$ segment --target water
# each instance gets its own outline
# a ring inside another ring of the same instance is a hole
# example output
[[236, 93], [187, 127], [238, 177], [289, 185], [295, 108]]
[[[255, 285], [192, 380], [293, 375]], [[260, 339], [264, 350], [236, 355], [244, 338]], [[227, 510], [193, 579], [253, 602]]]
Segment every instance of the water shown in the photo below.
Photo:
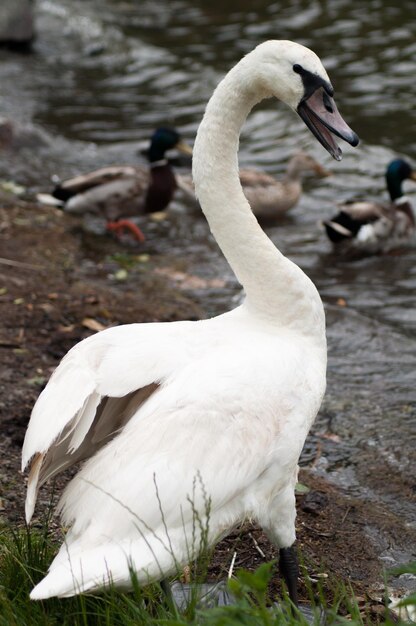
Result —
[[[17, 156], [0, 159], [0, 176], [14, 177], [34, 191], [44, 188], [53, 173], [62, 177], [108, 163], [137, 162], [137, 149], [158, 125], [173, 124], [192, 142], [209, 95], [226, 70], [258, 43], [269, 38], [293, 39], [314, 49], [323, 60], [335, 87], [337, 104], [348, 123], [362, 137], [359, 150], [344, 146], [344, 161], [335, 164], [291, 111], [270, 100], [255, 108], [244, 129], [241, 140], [240, 164], [258, 166], [279, 177], [289, 155], [301, 146], [335, 174], [329, 179], [308, 182], [302, 201], [281, 224], [266, 230], [282, 251], [303, 268], [317, 285], [327, 308], [329, 353], [328, 394], [302, 460], [305, 465], [316, 459], [319, 442], [324, 448], [316, 467], [354, 493], [383, 503], [415, 524], [415, 508], [401, 484], [413, 489], [416, 463], [415, 367], [416, 363], [416, 250], [412, 247], [395, 256], [376, 257], [348, 263], [334, 258], [318, 223], [333, 212], [335, 203], [356, 196], [385, 197], [383, 170], [394, 155], [416, 158], [416, 126], [413, 110], [416, 97], [413, 0], [404, 0], [397, 5], [381, 0], [359, 3], [348, 0], [271, 2], [243, 1], [133, 0], [38, 0], [37, 39], [33, 55], [19, 56], [0, 50], [1, 112], [43, 130], [45, 140], [33, 159], [33, 149], [25, 149]], [[208, 277], [224, 277], [225, 287], [197, 294], [209, 315], [228, 309], [240, 289], [200, 218], [178, 212], [161, 239], [160, 230], [149, 227], [148, 241], [153, 250], [186, 260], [188, 271]], [[416, 189], [408, 185], [409, 194], [416, 204]], [[337, 441], [321, 437], [335, 433]], [[368, 476], [370, 459], [374, 472]]]

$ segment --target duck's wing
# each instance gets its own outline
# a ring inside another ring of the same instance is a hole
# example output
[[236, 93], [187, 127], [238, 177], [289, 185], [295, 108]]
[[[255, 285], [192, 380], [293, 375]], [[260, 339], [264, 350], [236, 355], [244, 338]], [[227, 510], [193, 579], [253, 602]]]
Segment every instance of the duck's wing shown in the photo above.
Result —
[[[245, 168], [239, 170], [240, 180], [243, 187], [248, 186], [270, 185], [281, 184], [271, 176], [263, 172], [253, 169]], [[190, 195], [195, 195], [194, 184], [193, 186], [192, 176], [184, 174], [178, 174], [176, 175], [178, 186], [179, 188]]]
[[239, 170], [240, 181], [243, 187], [272, 186], [276, 185], [280, 186], [282, 184], [271, 176], [264, 172], [254, 169], [244, 168]]
[[82, 459], [88, 458], [112, 438], [129, 420], [132, 416], [173, 370], [189, 358], [189, 334], [194, 337], [193, 322], [135, 324], [108, 329], [86, 339], [72, 348], [60, 363], [34, 406], [24, 441], [22, 457], [22, 469], [32, 460], [28, 483], [26, 506], [26, 517], [29, 522], [33, 513], [39, 486], [54, 475]]
[[52, 195], [57, 198], [65, 201], [77, 194], [87, 190], [113, 181], [122, 178], [146, 175], [146, 169], [144, 168], [123, 165], [121, 166], [110, 166], [101, 168], [88, 173], [79, 175], [63, 181], [58, 184], [53, 191]]
[[364, 224], [372, 222], [387, 214], [389, 211], [389, 205], [370, 201], [355, 201], [346, 203], [340, 205], [340, 211], [349, 215], [353, 219], [358, 221]]
[[391, 209], [388, 205], [384, 205], [380, 203], [368, 201], [353, 201], [355, 202], [346, 203], [339, 206], [340, 210], [337, 214], [330, 219], [322, 221], [328, 237], [334, 244], [357, 237], [358, 233], [367, 225], [372, 224], [381, 220], [383, 223], [390, 220]]
[[302, 189], [300, 180], [285, 180], [279, 181], [266, 173], [252, 169], [241, 169], [239, 173], [244, 193], [249, 203], [254, 214], [260, 219], [273, 219], [283, 214], [297, 204], [300, 197]]
[[148, 186], [148, 180], [136, 177], [126, 177], [117, 179], [91, 188], [77, 194], [69, 199], [65, 204], [65, 212], [81, 215], [82, 214], [96, 214], [104, 216], [107, 220], [114, 220], [132, 215], [140, 214], [143, 211], [146, 193]]
[[[299, 181], [278, 181], [271, 176], [263, 172], [253, 169], [241, 169], [239, 172], [241, 185], [254, 214], [259, 218], [265, 219], [270, 218], [274, 218], [285, 212], [294, 206], [299, 199], [301, 192], [301, 185]], [[183, 194], [185, 203], [191, 199], [195, 202], [195, 192], [191, 176], [185, 175], [176, 175], [178, 188]]]

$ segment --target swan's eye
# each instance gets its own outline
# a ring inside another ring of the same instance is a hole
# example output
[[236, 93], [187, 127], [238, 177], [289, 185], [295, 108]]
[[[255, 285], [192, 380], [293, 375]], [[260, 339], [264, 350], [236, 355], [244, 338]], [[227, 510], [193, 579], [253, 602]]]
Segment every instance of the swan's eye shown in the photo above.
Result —
[[333, 113], [334, 111], [330, 98], [333, 94], [333, 89], [331, 85], [328, 81], [318, 74], [305, 69], [301, 64], [295, 64], [291, 67], [295, 73], [299, 74], [303, 83], [304, 91], [304, 99], [308, 99], [317, 89], [322, 87], [324, 91], [323, 104], [328, 112]]

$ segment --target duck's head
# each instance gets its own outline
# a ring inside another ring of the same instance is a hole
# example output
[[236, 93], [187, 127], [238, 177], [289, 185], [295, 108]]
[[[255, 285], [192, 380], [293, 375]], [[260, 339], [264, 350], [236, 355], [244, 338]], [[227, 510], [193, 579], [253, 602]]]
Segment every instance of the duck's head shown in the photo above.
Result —
[[334, 91], [327, 74], [318, 56], [308, 48], [291, 41], [266, 41], [255, 49], [261, 57], [263, 71], [261, 71], [263, 84], [266, 90], [287, 104], [296, 111], [318, 140], [334, 159], [340, 160], [342, 152], [334, 139], [333, 135], [337, 136], [353, 146], [357, 145], [359, 141], [358, 137], [345, 122], [338, 111], [333, 97]]
[[164, 159], [166, 151], [171, 149], [175, 149], [186, 154], [192, 154], [192, 148], [182, 140], [180, 134], [175, 129], [167, 127], [161, 127], [156, 129], [151, 138], [149, 151], [148, 152], [148, 157], [150, 162], [155, 162]]
[[303, 151], [299, 151], [289, 161], [287, 169], [287, 173], [290, 178], [300, 178], [305, 174], [312, 173], [321, 178], [330, 176], [332, 173], [326, 169], [320, 164], [310, 155]]
[[408, 179], [416, 181], [416, 171], [412, 169], [409, 163], [405, 160], [401, 158], [398, 158], [391, 161], [388, 166], [386, 172], [386, 181], [388, 190], [392, 201], [393, 201], [399, 198], [403, 195], [402, 188], [402, 184], [404, 180]]

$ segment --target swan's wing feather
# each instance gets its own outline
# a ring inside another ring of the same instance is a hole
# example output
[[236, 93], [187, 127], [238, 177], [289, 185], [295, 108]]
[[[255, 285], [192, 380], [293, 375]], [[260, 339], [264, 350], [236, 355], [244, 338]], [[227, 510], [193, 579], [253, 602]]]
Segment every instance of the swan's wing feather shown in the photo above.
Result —
[[[245, 429], [244, 439], [237, 424], [243, 417], [236, 408], [234, 424], [224, 424], [224, 416], [221, 411], [203, 411], [187, 407], [176, 411], [168, 410], [163, 413], [135, 416], [120, 434], [85, 464], [66, 489], [60, 503], [64, 524], [73, 525], [74, 536], [81, 535], [91, 526], [105, 526], [105, 535], [119, 538], [136, 533], [135, 525], [145, 534], [148, 528], [161, 531], [165, 522], [171, 528], [191, 523], [194, 510], [202, 520], [206, 516], [205, 509], [210, 498], [213, 513], [232, 500], [264, 470], [264, 457], [253, 452], [253, 447], [247, 445], [250, 435], [261, 441], [255, 425]], [[224, 428], [229, 429], [226, 437], [219, 436]], [[157, 394], [164, 395], [161, 388]], [[230, 447], [230, 439], [235, 441]], [[101, 518], [105, 510], [105, 520]]]
[[84, 407], [90, 397], [96, 394], [96, 382], [94, 378], [94, 374], [88, 366], [77, 354], [76, 350], [70, 352], [62, 361], [53, 374], [47, 385], [40, 395], [33, 409], [24, 441], [22, 457], [22, 469], [24, 469], [31, 458], [36, 454], [46, 452], [49, 447], [63, 432], [66, 426], [70, 423], [70, 427], [65, 434], [65, 438], [74, 432], [77, 423], [82, 419]]
[[105, 330], [77, 344], [64, 358], [56, 370], [34, 406], [23, 446], [22, 469], [26, 467], [30, 459], [34, 458], [34, 465], [29, 476], [27, 515], [29, 520], [32, 514], [38, 486], [61, 470], [90, 455], [107, 442], [110, 437], [125, 424], [139, 407], [178, 364], [187, 359], [187, 343], [184, 338], [184, 325], [192, 328], [192, 322], [176, 322], [167, 324], [135, 324]]
[[107, 441], [114, 433], [122, 429], [132, 416], [138, 409], [152, 394], [158, 387], [157, 382], [141, 387], [141, 388], [121, 398], [105, 397], [101, 403], [97, 412], [95, 420], [91, 427], [91, 443], [95, 445], [101, 445]]

